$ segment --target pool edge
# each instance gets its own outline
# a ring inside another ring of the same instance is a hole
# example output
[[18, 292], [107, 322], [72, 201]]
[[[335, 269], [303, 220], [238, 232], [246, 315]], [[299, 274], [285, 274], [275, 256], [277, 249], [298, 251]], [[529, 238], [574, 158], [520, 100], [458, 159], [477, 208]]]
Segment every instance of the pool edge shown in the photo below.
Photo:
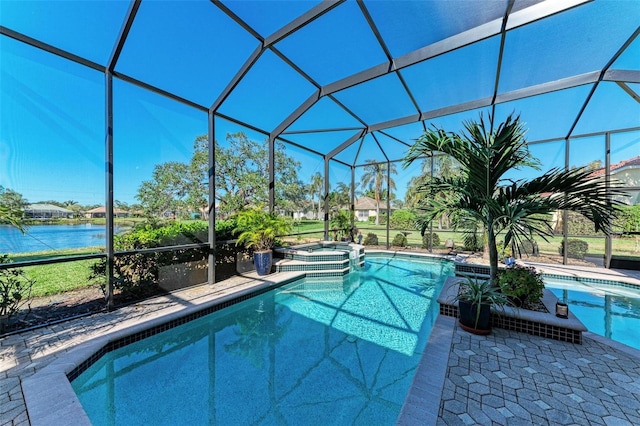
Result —
[[430, 334], [422, 356], [419, 362], [408, 393], [395, 425], [435, 425], [438, 419], [439, 409], [445, 382], [449, 356], [455, 328], [455, 318], [442, 315], [438, 315]]
[[72, 347], [41, 370], [22, 381], [21, 386], [29, 421], [32, 426], [59, 424], [70, 426], [92, 425], [73, 388], [68, 376], [97, 354], [103, 352], [113, 343], [169, 323], [229, 302], [233, 300], [255, 295], [305, 277], [305, 273], [282, 273], [272, 277], [263, 277], [261, 282], [227, 293], [216, 293], [214, 288], [210, 299], [172, 311], [162, 313], [158, 316], [114, 330], [103, 336], [96, 337]]

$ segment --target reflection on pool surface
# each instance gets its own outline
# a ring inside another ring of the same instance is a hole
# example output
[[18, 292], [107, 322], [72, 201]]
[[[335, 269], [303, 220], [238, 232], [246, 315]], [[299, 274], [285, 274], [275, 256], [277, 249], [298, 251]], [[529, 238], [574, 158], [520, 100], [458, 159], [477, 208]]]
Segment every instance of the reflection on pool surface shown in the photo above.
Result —
[[407, 260], [375, 257], [368, 259], [364, 269], [336, 281], [301, 280], [183, 325], [108, 353], [73, 381], [72, 385], [93, 424], [393, 424], [398, 416], [438, 311], [435, 300], [446, 277], [454, 274], [451, 262]]
[[569, 304], [569, 308], [583, 323], [589, 331], [635, 348], [640, 350], [640, 287], [636, 288], [622, 285], [595, 283], [582, 281], [554, 279], [545, 278], [545, 286], [555, 294], [559, 300]]

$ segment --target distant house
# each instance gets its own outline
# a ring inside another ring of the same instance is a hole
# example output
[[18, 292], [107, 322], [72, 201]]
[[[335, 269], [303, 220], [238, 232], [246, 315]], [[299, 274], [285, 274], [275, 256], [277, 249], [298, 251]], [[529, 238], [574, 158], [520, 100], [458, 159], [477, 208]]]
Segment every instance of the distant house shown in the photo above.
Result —
[[316, 219], [317, 217], [317, 210], [310, 210], [304, 211], [298, 210], [300, 211], [294, 211], [292, 215], [293, 219], [297, 220], [306, 219]]
[[[627, 196], [620, 199], [626, 204], [633, 205], [640, 204], [640, 155], [632, 158], [610, 165], [610, 176], [612, 181], [617, 181], [630, 190], [625, 190]], [[594, 171], [591, 175], [593, 177], [605, 177], [605, 168], [601, 168]]]
[[[377, 212], [376, 205], [376, 201], [372, 198], [364, 196], [360, 198], [356, 199], [355, 206], [355, 216], [357, 221], [361, 222], [368, 221], [370, 217], [376, 217]], [[379, 207], [380, 213], [381, 214], [385, 213], [387, 209], [387, 204], [381, 200]]]
[[[86, 218], [106, 218], [106, 208], [103, 206], [86, 211], [84, 214]], [[124, 218], [129, 217], [129, 212], [119, 209], [114, 209], [114, 217], [120, 218]]]
[[[375, 200], [372, 198], [364, 196], [355, 200], [354, 211], [356, 220], [360, 222], [365, 222], [369, 220], [369, 217], [375, 218], [377, 213]], [[318, 213], [316, 208], [309, 208], [296, 211], [292, 213], [293, 219], [322, 219], [324, 214], [324, 209], [322, 208], [320, 213], [320, 217], [318, 217]], [[386, 214], [387, 204], [381, 200], [380, 205], [380, 214]], [[339, 207], [343, 210], [349, 210], [350, 207], [347, 205]]]
[[[610, 175], [611, 181], [616, 181], [624, 187], [625, 196], [616, 197], [622, 202], [628, 205], [635, 205], [640, 204], [640, 155], [632, 158], [615, 163], [610, 165]], [[555, 232], [562, 232], [562, 217], [563, 213], [560, 211], [555, 211], [552, 216], [551, 225]], [[605, 166], [594, 170], [589, 176], [596, 179], [604, 178], [605, 174]], [[549, 196], [552, 194], [548, 193], [543, 195]]]
[[49, 204], [31, 204], [24, 210], [24, 214], [26, 218], [33, 219], [48, 219], [69, 218], [73, 218], [73, 211], [55, 205]]

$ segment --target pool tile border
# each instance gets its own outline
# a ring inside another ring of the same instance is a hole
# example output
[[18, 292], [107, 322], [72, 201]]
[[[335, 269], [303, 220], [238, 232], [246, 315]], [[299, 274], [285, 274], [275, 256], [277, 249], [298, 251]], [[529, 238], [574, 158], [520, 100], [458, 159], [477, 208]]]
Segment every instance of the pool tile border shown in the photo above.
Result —
[[[22, 384], [24, 399], [32, 426], [57, 424], [74, 425], [91, 425], [90, 421], [71, 385], [71, 381], [107, 352], [175, 327], [215, 311], [253, 297], [270, 290], [306, 277], [312, 278], [318, 273], [310, 272], [294, 273], [290, 272], [271, 281], [267, 281], [236, 292], [221, 295], [211, 300], [154, 318], [79, 344], [68, 352], [32, 376], [24, 380]], [[442, 259], [437, 256], [417, 254], [411, 255], [380, 250], [371, 257], [385, 256], [398, 254], [400, 257]], [[432, 392], [442, 392], [444, 374], [439, 388], [431, 388]], [[438, 405], [434, 405], [435, 415], [430, 423], [437, 418]], [[331, 276], [342, 277], [345, 273], [337, 272]], [[426, 410], [430, 417], [433, 410]], [[443, 365], [446, 372], [446, 361]], [[430, 351], [435, 351], [435, 345]]]
[[[73, 390], [65, 375], [83, 361], [103, 348], [108, 341], [104, 335], [76, 345], [69, 350], [62, 349], [62, 356], [47, 364], [34, 375], [23, 379], [21, 385], [25, 403], [27, 407], [30, 423], [35, 426], [57, 424], [64, 418], [64, 425], [89, 425], [90, 423]], [[436, 424], [439, 418], [438, 411], [441, 397], [444, 393], [444, 377], [439, 381], [439, 370], [433, 367], [441, 366], [446, 373], [448, 357], [453, 347], [451, 337], [455, 336], [456, 331], [455, 318], [441, 316], [437, 318], [423, 355], [423, 359], [419, 365], [420, 373], [416, 370], [410, 391], [407, 396], [397, 423], [401, 425], [428, 424]], [[584, 332], [588, 341], [593, 340], [623, 351], [640, 359], [640, 351], [592, 333]], [[449, 346], [443, 346], [441, 353], [446, 362], [430, 358], [436, 350], [433, 342], [436, 331], [449, 333]], [[597, 283], [607, 284], [621, 282], [609, 279], [584, 278], [573, 275], [545, 274], [564, 280], [592, 280]], [[220, 292], [215, 300], [208, 300], [191, 307], [197, 309], [220, 300], [227, 296], [237, 295], [257, 287], [253, 286], [233, 293]], [[160, 318], [163, 323], [172, 318], [184, 316], [185, 308], [180, 311], [169, 311]], [[398, 252], [396, 253], [408, 258], [443, 257], [422, 254], [412, 255], [408, 253]], [[137, 324], [124, 330], [115, 331], [109, 334], [126, 336]], [[392, 255], [396, 252], [380, 250], [378, 255]], [[155, 320], [148, 320], [141, 324], [150, 324]], [[69, 394], [73, 395], [73, 399], [64, 399]], [[636, 289], [638, 285], [629, 284]], [[39, 379], [33, 380], [37, 374]], [[288, 272], [287, 277], [293, 275]]]
[[621, 281], [616, 281], [608, 279], [604, 279], [587, 277], [578, 277], [570, 275], [565, 275], [549, 273], [542, 273], [543, 278], [548, 278], [560, 280], [565, 281], [573, 281], [583, 283], [601, 284], [613, 287], [622, 287], [634, 289], [640, 289], [640, 285], [632, 283]]
[[[587, 329], [577, 317], [570, 311], [568, 319], [560, 319], [553, 314], [557, 297], [546, 288], [543, 293], [542, 302], [547, 309], [546, 313], [525, 310], [508, 306], [504, 306], [502, 310], [496, 311], [492, 310], [491, 319], [492, 326], [542, 337], [571, 343], [582, 344], [582, 335]], [[454, 296], [458, 291], [458, 284], [465, 279], [461, 277], [449, 277], [437, 299], [440, 306], [440, 315], [458, 318], [458, 306]]]
[[305, 278], [305, 273], [296, 274], [289, 273], [272, 281], [266, 280], [256, 285], [231, 293], [218, 295], [214, 299], [154, 318], [79, 344], [68, 352], [22, 382], [23, 394], [31, 426], [59, 424], [72, 425], [92, 425], [71, 385], [71, 381], [108, 351], [121, 347], [193, 320], [213, 312], [243, 301], [283, 285]]
[[247, 293], [236, 295], [228, 300], [215, 300], [213, 305], [204, 307], [192, 313], [188, 313], [160, 324], [111, 341], [95, 354], [79, 365], [66, 375], [70, 383], [81, 374], [101, 357], [105, 354], [109, 352], [139, 341], [152, 336], [179, 326], [212, 313], [260, 295], [275, 288], [294, 282], [303, 277], [294, 277], [266, 286], [262, 285]]

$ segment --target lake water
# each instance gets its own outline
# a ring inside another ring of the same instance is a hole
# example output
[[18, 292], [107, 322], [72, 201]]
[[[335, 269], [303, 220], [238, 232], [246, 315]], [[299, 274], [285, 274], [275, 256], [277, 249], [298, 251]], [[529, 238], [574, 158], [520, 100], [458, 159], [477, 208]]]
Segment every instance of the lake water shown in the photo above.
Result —
[[105, 225], [85, 224], [77, 225], [35, 225], [27, 227], [24, 234], [15, 228], [8, 225], [0, 225], [0, 253], [8, 254], [15, 253], [23, 253], [52, 250], [57, 250], [88, 247], [105, 247], [106, 229]]

